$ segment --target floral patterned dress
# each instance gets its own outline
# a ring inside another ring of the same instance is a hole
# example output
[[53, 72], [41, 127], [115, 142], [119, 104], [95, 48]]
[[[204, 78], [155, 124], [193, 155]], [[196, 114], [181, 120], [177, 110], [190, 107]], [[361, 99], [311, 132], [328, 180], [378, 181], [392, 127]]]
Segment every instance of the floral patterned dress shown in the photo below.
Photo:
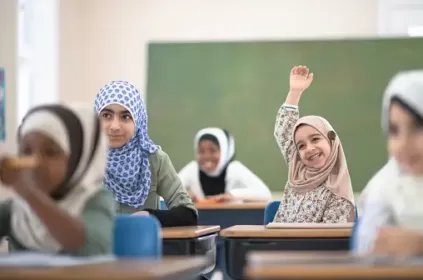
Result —
[[[324, 184], [310, 191], [303, 193], [296, 192], [287, 182], [285, 188], [283, 198], [276, 214], [273, 222], [286, 223], [343, 223], [350, 222], [349, 218], [353, 215], [354, 211], [353, 207], [349, 201], [332, 193]], [[294, 141], [292, 138], [293, 129], [299, 117], [298, 108], [287, 105], [282, 105], [278, 112], [276, 120], [274, 134], [279, 147], [288, 166], [291, 159], [296, 151]]]

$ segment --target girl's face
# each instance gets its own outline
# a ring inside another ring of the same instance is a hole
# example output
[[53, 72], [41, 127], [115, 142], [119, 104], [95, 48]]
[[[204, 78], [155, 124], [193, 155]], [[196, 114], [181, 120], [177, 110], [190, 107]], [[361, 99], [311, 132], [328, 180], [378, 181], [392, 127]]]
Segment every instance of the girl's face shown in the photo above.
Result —
[[418, 121], [415, 115], [414, 115], [399, 103], [394, 101], [391, 105], [389, 115], [388, 151], [390, 155], [395, 158], [403, 171], [411, 175], [423, 175], [423, 123]]
[[20, 154], [27, 156], [34, 156], [39, 159], [39, 163], [34, 171], [34, 180], [36, 181], [36, 185], [40, 187], [45, 193], [51, 194], [60, 186], [65, 178], [68, 167], [68, 163], [69, 157], [59, 145], [52, 139], [44, 134], [37, 132], [30, 132], [23, 136], [20, 142]]
[[100, 116], [100, 120], [104, 131], [108, 138], [110, 148], [119, 148], [123, 146], [130, 141], [134, 134], [135, 126], [133, 118], [129, 110], [122, 106], [117, 104], [112, 104], [107, 106], [101, 111]]
[[210, 140], [201, 140], [199, 143], [198, 147], [197, 160], [202, 170], [207, 173], [213, 172], [217, 167], [220, 159], [220, 149], [218, 145], [214, 142]]
[[318, 169], [322, 168], [324, 166], [330, 155], [331, 147], [327, 139], [317, 130], [313, 127], [308, 125], [300, 125], [296, 130], [294, 139], [296, 147], [299, 153], [301, 161], [308, 167]]

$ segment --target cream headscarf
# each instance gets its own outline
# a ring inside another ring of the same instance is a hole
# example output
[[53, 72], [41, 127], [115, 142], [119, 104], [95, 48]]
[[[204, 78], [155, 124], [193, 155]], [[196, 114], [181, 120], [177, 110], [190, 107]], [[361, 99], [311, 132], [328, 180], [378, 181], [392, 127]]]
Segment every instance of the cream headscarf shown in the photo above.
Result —
[[303, 164], [298, 153], [294, 157], [289, 166], [289, 184], [296, 192], [306, 192], [316, 188], [324, 184], [331, 192], [337, 196], [344, 198], [351, 203], [354, 210], [354, 197], [349, 173], [345, 156], [340, 139], [336, 134], [333, 128], [327, 120], [322, 117], [316, 116], [305, 116], [298, 120], [294, 128], [292, 137], [294, 138], [297, 128], [301, 125], [308, 125], [316, 129], [331, 145], [331, 152], [324, 166], [320, 169], [309, 168]]
[[224, 130], [219, 128], [210, 127], [199, 130], [195, 136], [194, 143], [194, 149], [197, 154], [198, 150], [198, 146], [201, 138], [205, 135], [210, 135], [214, 136], [217, 140], [219, 145], [220, 153], [221, 155], [216, 169], [209, 173], [206, 174], [211, 177], [218, 177], [233, 159], [235, 155], [235, 145], [233, 136]]
[[[104, 176], [107, 151], [107, 145], [97, 117], [92, 107], [78, 106], [65, 107], [60, 105], [50, 105], [35, 107], [26, 115], [20, 128], [20, 138], [31, 132], [40, 132], [54, 140], [69, 156], [68, 172], [63, 184], [59, 187], [59, 191], [54, 198], [59, 206], [71, 215], [76, 217], [81, 215], [87, 202], [101, 189]], [[62, 247], [51, 235], [43, 223], [32, 210], [26, 201], [15, 194], [12, 199], [11, 218], [11, 227], [12, 235], [23, 245], [29, 249], [44, 252], [54, 253], [62, 251]]]

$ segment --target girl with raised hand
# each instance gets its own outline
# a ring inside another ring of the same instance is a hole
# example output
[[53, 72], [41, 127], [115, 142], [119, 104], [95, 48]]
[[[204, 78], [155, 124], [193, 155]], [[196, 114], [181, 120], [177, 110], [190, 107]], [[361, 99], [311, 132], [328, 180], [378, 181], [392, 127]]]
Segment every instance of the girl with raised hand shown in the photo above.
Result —
[[306, 66], [296, 66], [290, 72], [290, 89], [284, 104], [280, 108], [276, 119], [274, 135], [278, 145], [289, 168], [288, 181], [285, 187], [282, 201], [273, 222], [290, 223], [338, 223], [353, 222], [355, 218], [355, 209], [353, 192], [346, 160], [340, 139], [328, 121], [322, 117], [316, 116], [307, 116], [299, 118], [298, 104], [303, 93], [309, 87], [313, 80], [313, 75]]

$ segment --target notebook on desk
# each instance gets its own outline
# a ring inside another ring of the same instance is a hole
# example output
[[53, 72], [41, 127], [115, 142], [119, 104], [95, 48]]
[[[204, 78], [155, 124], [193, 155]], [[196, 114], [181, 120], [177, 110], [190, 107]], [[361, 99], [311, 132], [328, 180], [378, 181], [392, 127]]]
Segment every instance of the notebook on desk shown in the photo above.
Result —
[[266, 228], [273, 229], [350, 229], [353, 227], [354, 223], [270, 223], [266, 225]]

